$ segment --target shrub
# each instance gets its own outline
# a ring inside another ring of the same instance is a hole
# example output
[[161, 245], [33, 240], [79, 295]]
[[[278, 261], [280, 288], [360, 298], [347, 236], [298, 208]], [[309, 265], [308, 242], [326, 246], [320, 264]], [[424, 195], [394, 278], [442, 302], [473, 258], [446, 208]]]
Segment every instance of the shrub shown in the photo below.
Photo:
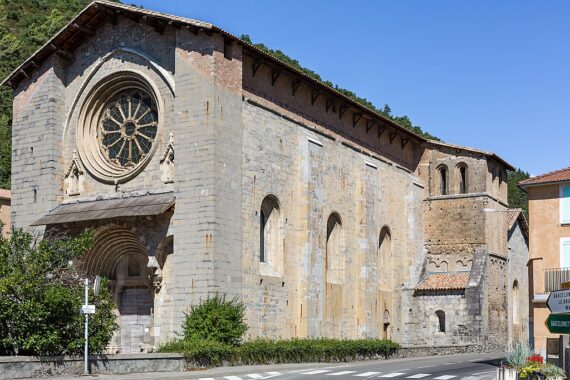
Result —
[[213, 366], [225, 364], [239, 365], [254, 364], [269, 364], [315, 362], [337, 362], [382, 357], [386, 358], [394, 354], [400, 346], [396, 343], [388, 340], [375, 339], [355, 340], [321, 339], [303, 339], [281, 340], [258, 339], [246, 342], [239, 346], [235, 346], [204, 340], [180, 340], [169, 343], [160, 347], [159, 352], [183, 352], [189, 363], [200, 366]]
[[220, 366], [226, 363], [234, 362], [237, 351], [236, 346], [210, 340], [177, 340], [159, 347], [159, 352], [182, 352], [184, 355], [187, 362], [202, 367], [207, 367]]
[[192, 308], [190, 313], [186, 315], [183, 327], [183, 331], [184, 339], [188, 341], [194, 341], [198, 340], [213, 341], [231, 345], [238, 345], [242, 340], [242, 336], [247, 330], [247, 326], [244, 321], [244, 304], [235, 298], [228, 301], [224, 295], [220, 297], [217, 293], [214, 297], [210, 297], [200, 303], [196, 306]]

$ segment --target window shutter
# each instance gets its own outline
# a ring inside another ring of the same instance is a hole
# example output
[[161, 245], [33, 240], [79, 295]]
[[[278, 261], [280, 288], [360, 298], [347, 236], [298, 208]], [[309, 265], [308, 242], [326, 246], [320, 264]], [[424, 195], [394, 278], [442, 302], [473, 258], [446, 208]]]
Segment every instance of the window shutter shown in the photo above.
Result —
[[570, 187], [563, 187], [562, 190], [562, 196], [561, 200], [562, 204], [561, 211], [562, 212], [561, 219], [561, 223], [570, 223]]
[[563, 245], [562, 250], [561, 267], [564, 268], [570, 268], [570, 241], [563, 241], [562, 243]]

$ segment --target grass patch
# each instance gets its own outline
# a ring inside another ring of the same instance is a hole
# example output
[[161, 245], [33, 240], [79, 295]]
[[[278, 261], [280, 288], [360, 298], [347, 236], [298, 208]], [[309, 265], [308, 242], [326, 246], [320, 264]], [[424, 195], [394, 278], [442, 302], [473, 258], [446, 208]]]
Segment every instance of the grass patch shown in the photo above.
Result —
[[258, 339], [234, 346], [210, 340], [176, 340], [159, 347], [159, 352], [180, 352], [184, 354], [187, 361], [191, 366], [209, 367], [225, 365], [281, 364], [286, 363], [327, 362], [339, 362], [377, 358], [387, 358], [393, 355], [399, 348], [398, 344], [389, 340], [374, 339], [352, 340], [326, 339], [303, 339], [277, 340]]

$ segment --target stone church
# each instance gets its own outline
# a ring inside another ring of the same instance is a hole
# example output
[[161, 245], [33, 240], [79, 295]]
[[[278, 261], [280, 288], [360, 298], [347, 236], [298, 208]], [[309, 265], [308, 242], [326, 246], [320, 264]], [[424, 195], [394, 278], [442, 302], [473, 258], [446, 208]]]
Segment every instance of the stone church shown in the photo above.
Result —
[[[249, 337], [290, 338], [296, 337], [389, 338], [407, 346], [472, 346], [483, 349], [503, 348], [512, 341], [528, 339], [527, 299], [518, 291], [527, 285], [524, 219], [509, 217], [506, 173], [513, 168], [496, 154], [426, 139], [212, 24], [103, 1], [95, 1], [2, 82], [13, 89], [12, 215], [14, 226], [33, 230], [45, 236], [72, 234], [88, 226], [96, 230], [95, 244], [80, 262], [88, 274], [109, 277], [120, 327], [110, 350], [123, 353], [142, 352], [175, 337], [190, 306], [217, 292], [241, 299], [245, 304]], [[521, 240], [510, 247], [511, 236]]]

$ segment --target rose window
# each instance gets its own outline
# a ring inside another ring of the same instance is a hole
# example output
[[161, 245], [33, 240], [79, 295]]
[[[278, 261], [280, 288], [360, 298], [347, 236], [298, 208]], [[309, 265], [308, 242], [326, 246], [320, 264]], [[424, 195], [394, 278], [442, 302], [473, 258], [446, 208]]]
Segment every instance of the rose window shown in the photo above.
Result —
[[158, 120], [158, 114], [156, 105], [151, 97], [139, 89], [120, 93], [118, 97], [107, 105], [99, 126], [99, 139], [103, 154], [109, 161], [121, 167], [132, 167], [136, 165], [148, 155], [157, 136]]

